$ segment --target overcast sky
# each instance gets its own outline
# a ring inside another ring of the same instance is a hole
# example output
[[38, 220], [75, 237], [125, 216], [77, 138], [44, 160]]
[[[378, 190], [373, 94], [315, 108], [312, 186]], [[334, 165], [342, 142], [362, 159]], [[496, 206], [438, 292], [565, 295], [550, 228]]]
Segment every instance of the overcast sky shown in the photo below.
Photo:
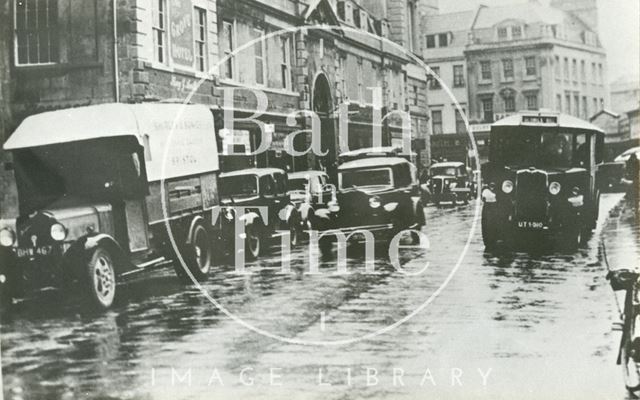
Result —
[[[598, 0], [599, 22], [599, 34], [608, 55], [609, 75], [609, 80], [613, 81], [624, 75], [630, 75], [640, 81], [640, 0]], [[514, 3], [520, 3], [527, 0], [440, 0], [440, 6], [441, 12], [447, 12], [473, 9], [479, 2], [488, 6]], [[540, 0], [543, 4], [549, 1]]]

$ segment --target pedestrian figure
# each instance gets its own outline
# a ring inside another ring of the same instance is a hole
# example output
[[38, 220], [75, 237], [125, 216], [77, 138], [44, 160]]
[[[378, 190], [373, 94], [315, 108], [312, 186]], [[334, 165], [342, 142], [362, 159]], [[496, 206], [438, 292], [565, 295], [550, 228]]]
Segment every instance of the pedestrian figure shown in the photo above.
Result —
[[626, 163], [625, 168], [625, 177], [623, 181], [627, 186], [626, 195], [628, 204], [629, 202], [635, 210], [638, 206], [639, 201], [640, 183], [640, 162], [637, 157], [635, 153], [632, 153]]

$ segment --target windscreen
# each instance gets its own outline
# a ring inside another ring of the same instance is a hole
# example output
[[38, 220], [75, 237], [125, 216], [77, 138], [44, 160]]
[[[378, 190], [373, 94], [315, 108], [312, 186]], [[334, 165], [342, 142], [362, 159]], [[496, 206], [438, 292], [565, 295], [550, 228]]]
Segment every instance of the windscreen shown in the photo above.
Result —
[[587, 133], [565, 133], [552, 128], [539, 128], [535, 129], [529, 128], [512, 128], [508, 131], [493, 132], [491, 138], [492, 153], [491, 157], [493, 161], [506, 165], [521, 167], [557, 168], [562, 169], [576, 167], [588, 167], [590, 154]]
[[222, 197], [239, 196], [248, 196], [257, 195], [258, 193], [257, 177], [254, 175], [239, 175], [237, 176], [222, 177], [220, 181], [220, 190]]
[[349, 170], [342, 171], [340, 174], [341, 184], [341, 188], [353, 188], [369, 186], [388, 186], [392, 185], [391, 170], [387, 168], [383, 168], [381, 169], [371, 169]]
[[434, 176], [439, 175], [443, 175], [456, 176], [457, 167], [432, 167], [431, 170], [431, 175]]
[[134, 138], [119, 137], [58, 144], [24, 149], [15, 152], [16, 165], [15, 170], [16, 180], [19, 192], [21, 212], [28, 213], [44, 207], [63, 197], [72, 197], [101, 201], [109, 201], [125, 198], [134, 198], [146, 194], [146, 178], [142, 148]]

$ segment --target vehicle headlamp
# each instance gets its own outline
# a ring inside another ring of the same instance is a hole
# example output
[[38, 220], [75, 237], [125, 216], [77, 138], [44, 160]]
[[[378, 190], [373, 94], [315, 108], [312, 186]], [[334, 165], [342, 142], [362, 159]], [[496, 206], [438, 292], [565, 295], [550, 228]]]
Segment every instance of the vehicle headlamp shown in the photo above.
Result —
[[333, 201], [328, 203], [328, 208], [330, 212], [338, 212], [340, 209], [340, 207], [337, 202], [333, 202]]
[[561, 187], [560, 183], [553, 181], [549, 186], [549, 192], [550, 194], [555, 196], [556, 195], [561, 191]]
[[226, 219], [230, 221], [234, 219], [234, 214], [232, 209], [230, 208], [226, 208], [224, 212], [224, 215]]
[[376, 209], [380, 207], [381, 206], [380, 199], [377, 197], [373, 197], [369, 199], [369, 203], [370, 207]]
[[16, 240], [16, 236], [14, 231], [12, 229], [8, 228], [3, 228], [5, 229], [0, 230], [0, 245], [5, 247], [9, 247], [14, 245]]
[[581, 195], [580, 194], [581, 192], [579, 187], [575, 186], [577, 187], [573, 187], [572, 191], [572, 195], [575, 196]]
[[453, 182], [449, 184], [449, 188], [452, 189], [456, 188], [457, 186], [457, 182]]
[[509, 194], [512, 192], [514, 187], [513, 182], [509, 180], [505, 180], [502, 184], [502, 190], [505, 194]]
[[50, 231], [51, 238], [56, 241], [62, 241], [66, 238], [67, 234], [67, 230], [66, 229], [63, 225], [59, 223], [56, 223], [51, 226]]

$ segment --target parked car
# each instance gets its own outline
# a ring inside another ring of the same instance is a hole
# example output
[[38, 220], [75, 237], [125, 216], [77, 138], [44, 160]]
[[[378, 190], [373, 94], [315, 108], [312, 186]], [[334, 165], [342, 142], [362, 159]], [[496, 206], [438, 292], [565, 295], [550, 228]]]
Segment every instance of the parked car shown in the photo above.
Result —
[[640, 147], [633, 147], [625, 151], [614, 159], [615, 162], [620, 163], [626, 163], [629, 158], [630, 158], [631, 154], [635, 154], [638, 159], [640, 159]]
[[467, 168], [463, 162], [442, 162], [434, 164], [430, 167], [428, 186], [432, 202], [438, 205], [442, 202], [449, 201], [455, 204], [459, 201], [464, 204], [468, 203], [472, 192], [471, 188], [472, 182]]
[[322, 171], [300, 171], [288, 174], [288, 193], [292, 202], [296, 207], [299, 213], [301, 226], [302, 231], [312, 229], [311, 218], [315, 209], [326, 207], [331, 198], [334, 186], [328, 183], [329, 179], [328, 175]]
[[418, 185], [415, 166], [403, 158], [397, 157], [376, 157], [356, 160], [344, 163], [338, 169], [338, 185], [333, 199], [328, 203], [327, 207], [316, 210], [314, 214], [314, 228], [320, 232], [320, 250], [324, 253], [328, 252], [337, 233], [342, 233], [348, 236], [357, 231], [365, 230], [371, 232], [377, 240], [389, 241], [395, 234], [405, 229], [420, 229], [425, 223], [423, 206], [418, 193]]
[[[0, 290], [5, 300], [24, 297], [42, 288], [79, 289], [90, 303], [101, 309], [109, 308], [117, 298], [119, 285], [128, 277], [178, 258], [178, 252], [194, 278], [205, 279], [211, 266], [216, 227], [210, 225], [212, 211], [218, 204], [218, 154], [215, 140], [210, 140], [215, 121], [207, 107], [195, 105], [158, 104], [104, 104], [42, 113], [26, 118], [3, 146], [14, 155], [20, 214], [13, 225], [5, 226], [0, 232]], [[184, 278], [187, 273], [179, 262], [174, 262], [177, 274]]]
[[491, 126], [489, 162], [483, 166], [483, 177], [486, 184], [483, 190], [482, 231], [484, 243], [487, 248], [493, 248], [497, 242], [519, 237], [525, 234], [541, 234], [554, 237], [562, 243], [575, 247], [587, 238], [596, 224], [598, 213], [600, 193], [595, 182], [596, 164], [602, 160], [604, 134], [601, 129], [587, 122], [568, 115], [549, 112], [522, 112], [496, 122]]
[[[245, 229], [245, 253], [250, 258], [255, 259], [267, 252], [272, 239], [281, 237], [285, 232], [289, 232], [291, 244], [296, 245], [300, 237], [301, 229], [299, 212], [291, 201], [288, 191], [287, 175], [284, 170], [273, 168], [252, 168], [224, 173], [220, 174], [220, 183], [221, 201], [227, 218], [222, 219], [223, 240], [226, 244], [225, 249], [234, 246], [236, 232], [234, 219], [239, 206], [247, 209], [243, 217]], [[268, 207], [267, 222], [261, 217], [257, 207]]]

